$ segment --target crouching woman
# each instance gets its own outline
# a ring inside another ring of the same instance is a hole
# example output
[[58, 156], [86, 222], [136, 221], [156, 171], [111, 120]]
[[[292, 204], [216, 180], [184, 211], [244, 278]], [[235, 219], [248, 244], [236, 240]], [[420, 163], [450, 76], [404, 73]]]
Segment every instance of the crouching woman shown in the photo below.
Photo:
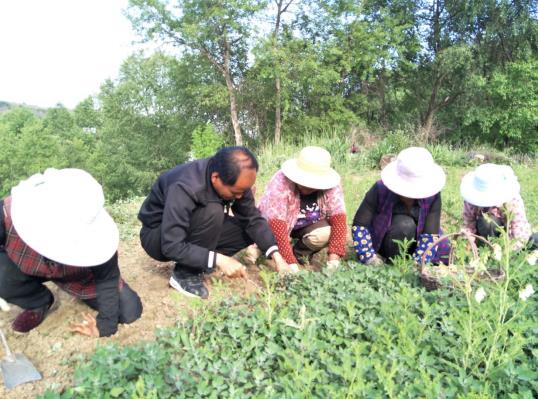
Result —
[[0, 202], [0, 297], [24, 310], [13, 320], [12, 327], [14, 331], [26, 333], [40, 325], [45, 318], [54, 301], [54, 296], [43, 283], [50, 280], [68, 293], [80, 299], [98, 312], [96, 319], [86, 313], [84, 322], [72, 324], [72, 331], [89, 336], [109, 336], [116, 333], [119, 323], [130, 323], [141, 317], [142, 305], [139, 297], [120, 276], [117, 249], [119, 241], [119, 233], [116, 225], [104, 208], [104, 196], [101, 186], [91, 175], [81, 169], [48, 169], [42, 174], [36, 174], [22, 182], [11, 190], [11, 195]]

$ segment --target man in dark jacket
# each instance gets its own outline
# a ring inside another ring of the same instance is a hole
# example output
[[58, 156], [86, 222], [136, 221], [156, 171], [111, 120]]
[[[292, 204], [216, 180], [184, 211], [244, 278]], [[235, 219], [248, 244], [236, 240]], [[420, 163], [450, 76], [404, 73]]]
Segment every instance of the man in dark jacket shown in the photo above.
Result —
[[245, 147], [224, 147], [212, 157], [198, 160], [177, 166], [161, 175], [153, 186], [149, 195], [144, 202], [139, 213], [139, 218], [143, 225], [140, 234], [142, 246], [151, 257], [159, 261], [172, 261], [177, 262], [169, 282], [171, 286], [187, 296], [204, 298], [208, 298], [208, 291], [203, 282], [203, 273], [212, 271], [218, 266], [224, 274], [230, 277], [246, 277], [245, 267], [231, 256], [254, 242], [266, 255], [274, 260], [277, 270], [284, 271], [289, 267], [279, 253], [274, 237], [266, 221], [255, 206], [253, 194], [251, 188], [255, 182], [258, 166], [255, 156]]
[[27, 332], [38, 326], [44, 319], [54, 300], [52, 293], [43, 283], [50, 280], [70, 294], [82, 300], [89, 306], [98, 311], [97, 318], [86, 314], [85, 320], [72, 326], [72, 330], [88, 336], [109, 336], [117, 331], [119, 323], [130, 323], [138, 319], [143, 311], [139, 296], [121, 279], [117, 251], [119, 235], [116, 225], [104, 208], [104, 196], [101, 186], [91, 175], [81, 169], [48, 169], [43, 174], [39, 173], [22, 182], [11, 190], [11, 195], [0, 201], [0, 297], [24, 309], [13, 322], [12, 327], [17, 332]]

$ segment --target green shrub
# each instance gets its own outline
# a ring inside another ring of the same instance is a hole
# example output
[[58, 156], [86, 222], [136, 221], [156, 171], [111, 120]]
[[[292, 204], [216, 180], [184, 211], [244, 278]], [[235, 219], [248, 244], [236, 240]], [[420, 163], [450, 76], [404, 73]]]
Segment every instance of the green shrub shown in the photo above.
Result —
[[191, 149], [194, 159], [199, 159], [212, 156], [216, 153], [216, 151], [224, 145], [224, 141], [222, 137], [217, 134], [213, 125], [209, 123], [207, 124], [196, 128], [192, 134], [192, 144]]

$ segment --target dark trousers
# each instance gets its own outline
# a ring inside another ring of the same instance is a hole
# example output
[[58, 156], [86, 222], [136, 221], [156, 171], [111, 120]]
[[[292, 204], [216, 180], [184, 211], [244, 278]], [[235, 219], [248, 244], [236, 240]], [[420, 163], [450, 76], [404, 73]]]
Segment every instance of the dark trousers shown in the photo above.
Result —
[[[191, 228], [188, 236], [186, 240], [188, 242], [228, 256], [231, 256], [253, 243], [252, 239], [247, 235], [244, 228], [237, 218], [225, 214], [221, 204], [210, 203], [204, 207], [200, 207], [193, 213], [190, 224]], [[144, 226], [141, 230], [140, 237], [142, 246], [149, 256], [158, 261], [172, 261], [162, 254], [161, 239], [161, 226], [151, 229]], [[178, 277], [184, 277], [190, 275], [203, 273], [208, 270], [191, 267], [183, 264], [177, 263], [173, 273]]]
[[[498, 237], [500, 234], [499, 228], [504, 228], [504, 221], [494, 216], [490, 215], [486, 218], [482, 213], [478, 218], [476, 222], [476, 230], [478, 235], [486, 239], [493, 237]], [[528, 247], [532, 250], [538, 249], [538, 233], [533, 233], [529, 239]], [[484, 244], [479, 240], [477, 240], [477, 244], [480, 245]]]
[[[409, 216], [401, 214], [397, 214], [392, 216], [391, 226], [390, 226], [383, 239], [378, 253], [387, 259], [390, 259], [400, 254], [400, 249], [395, 240], [403, 241], [404, 239], [411, 240], [416, 240], [416, 232], [417, 226], [413, 218]], [[408, 253], [413, 253], [416, 247], [415, 243], [408, 248]]]
[[[21, 272], [19, 268], [12, 262], [4, 251], [0, 251], [0, 296], [8, 302], [16, 305], [24, 309], [35, 309], [50, 305], [53, 301], [53, 295], [49, 289], [43, 284], [47, 279], [27, 275]], [[142, 305], [139, 297], [125, 282], [123, 288], [120, 292], [120, 323], [129, 323], [134, 321], [139, 318], [142, 312]], [[83, 301], [94, 309], [98, 310], [96, 298]]]

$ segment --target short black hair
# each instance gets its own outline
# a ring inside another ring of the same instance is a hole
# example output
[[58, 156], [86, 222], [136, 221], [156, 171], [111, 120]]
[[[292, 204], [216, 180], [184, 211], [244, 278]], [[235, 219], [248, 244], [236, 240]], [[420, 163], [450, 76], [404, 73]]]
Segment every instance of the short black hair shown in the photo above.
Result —
[[242, 146], [231, 146], [220, 149], [212, 158], [209, 167], [210, 174], [217, 172], [222, 182], [226, 185], [231, 186], [235, 184], [240, 174], [242, 169], [254, 169], [258, 172], [258, 163], [254, 154], [248, 149]]

